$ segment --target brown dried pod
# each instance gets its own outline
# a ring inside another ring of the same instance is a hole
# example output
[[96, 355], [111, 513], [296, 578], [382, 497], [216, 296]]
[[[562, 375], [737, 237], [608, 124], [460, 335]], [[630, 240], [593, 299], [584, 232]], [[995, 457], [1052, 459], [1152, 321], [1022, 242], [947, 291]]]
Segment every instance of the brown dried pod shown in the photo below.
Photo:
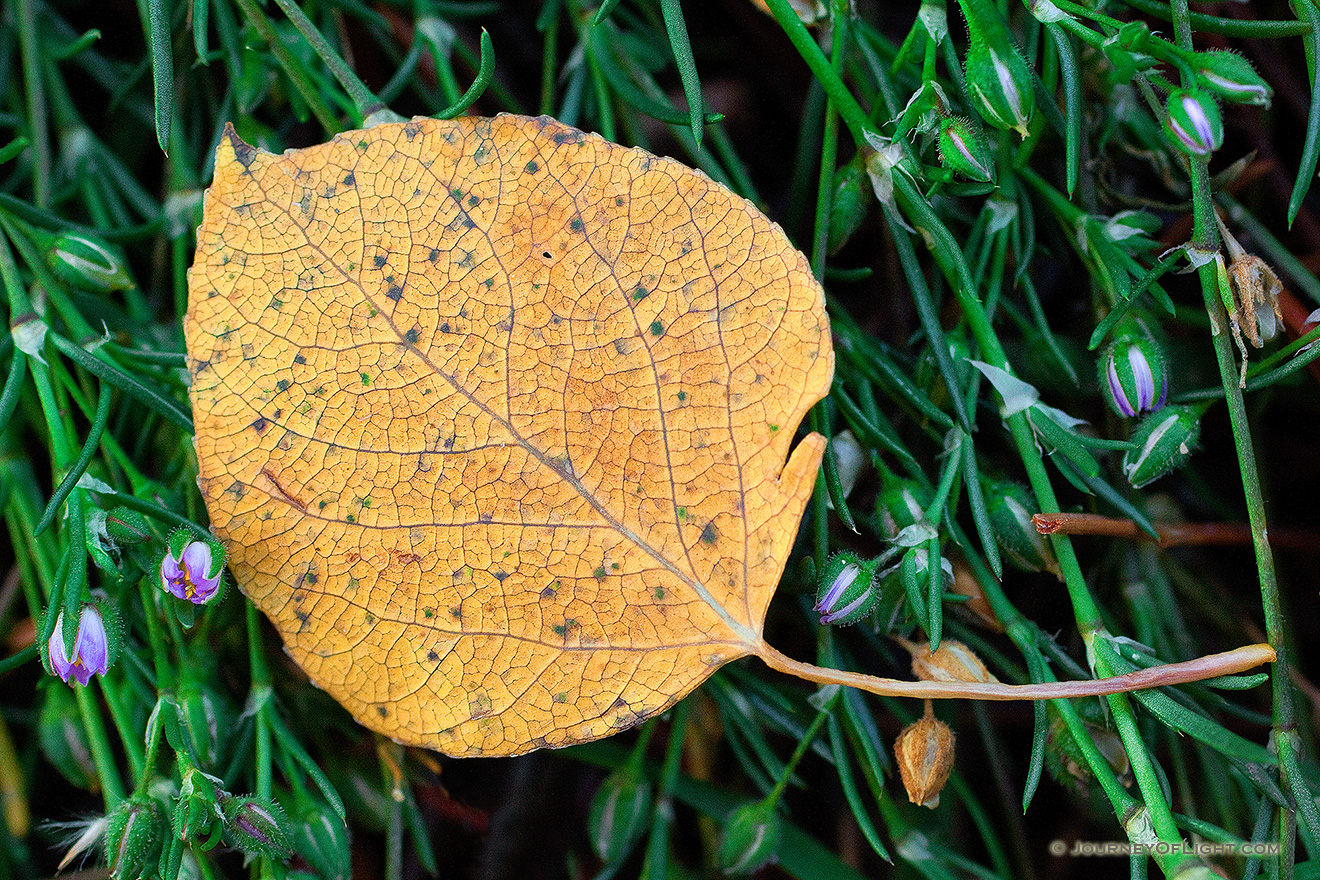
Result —
[[938, 805], [940, 792], [947, 780], [953, 766], [955, 736], [948, 726], [934, 717], [928, 701], [925, 717], [903, 729], [895, 742], [894, 751], [901, 778], [911, 802], [934, 809]]
[[937, 650], [931, 651], [929, 642], [914, 643], [902, 638], [896, 638], [912, 655], [911, 671], [920, 680], [929, 681], [994, 682], [999, 681], [967, 645], [957, 640], [942, 639]]

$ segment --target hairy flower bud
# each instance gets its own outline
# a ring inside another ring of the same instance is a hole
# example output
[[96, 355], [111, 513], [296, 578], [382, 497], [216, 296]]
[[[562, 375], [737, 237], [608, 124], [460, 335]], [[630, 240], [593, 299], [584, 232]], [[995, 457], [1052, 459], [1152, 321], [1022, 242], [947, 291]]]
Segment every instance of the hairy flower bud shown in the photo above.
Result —
[[781, 822], [775, 810], [775, 802], [768, 800], [742, 805], [731, 814], [724, 827], [718, 858], [723, 873], [727, 875], [748, 875], [777, 860], [777, 853], [781, 832]]
[[120, 802], [107, 818], [105, 842], [110, 875], [117, 880], [134, 880], [155, 875], [156, 862], [166, 831], [166, 824], [158, 806], [152, 799], [136, 795]]
[[1058, 575], [1058, 564], [1048, 540], [1037, 531], [1032, 521], [1033, 512], [1039, 509], [1025, 488], [1014, 481], [998, 481], [984, 483], [984, 490], [991, 525], [996, 541], [1011, 562], [1026, 571], [1049, 571]]
[[965, 61], [967, 88], [977, 112], [987, 124], [998, 128], [1017, 130], [1025, 139], [1034, 109], [1034, 81], [1029, 66], [1014, 42], [1004, 19], [995, 4], [976, 0], [958, 0], [969, 29], [969, 45]]
[[941, 163], [944, 167], [966, 178], [976, 181], [988, 183], [995, 181], [996, 172], [994, 158], [986, 141], [967, 120], [959, 117], [947, 117], [940, 122], [938, 142], [938, 152]]
[[1204, 88], [1223, 100], [1242, 104], [1268, 107], [1272, 99], [1272, 90], [1268, 83], [1258, 74], [1248, 60], [1235, 52], [1221, 50], [1195, 53], [1193, 59], [1197, 79]]
[[830, 624], [844, 626], [853, 624], [864, 618], [880, 600], [882, 592], [875, 576], [878, 560], [861, 561], [851, 552], [843, 551], [830, 558], [820, 577], [814, 610], [820, 614], [821, 625]]
[[645, 832], [653, 804], [651, 784], [633, 767], [625, 764], [606, 778], [591, 801], [588, 817], [588, 828], [593, 848], [604, 863], [611, 864], [623, 859]]
[[100, 292], [105, 292], [130, 288], [134, 283], [128, 270], [127, 262], [119, 249], [99, 238], [85, 233], [64, 231], [51, 238], [46, 250], [46, 260], [58, 278], [80, 288]]
[[947, 780], [953, 766], [955, 736], [947, 725], [935, 718], [928, 708], [926, 715], [901, 731], [894, 745], [895, 756], [901, 779], [911, 802], [934, 809], [938, 805], [940, 792]]
[[221, 799], [225, 828], [225, 839], [231, 845], [251, 855], [266, 856], [279, 860], [287, 859], [292, 853], [288, 840], [283, 813], [276, 802], [249, 796], [228, 796]]
[[1205, 407], [1190, 405], [1170, 405], [1148, 416], [1138, 425], [1131, 438], [1129, 448], [1124, 456], [1123, 471], [1132, 486], [1140, 488], [1179, 467], [1189, 458], [1199, 436], [1200, 419]]
[[1138, 320], [1121, 322], [1114, 341], [1104, 351], [1098, 361], [1099, 379], [1109, 405], [1120, 416], [1131, 417], [1163, 408], [1167, 397], [1167, 372], [1162, 351], [1145, 326]]
[[1206, 159], [1222, 145], [1224, 133], [1221, 114], [1213, 97], [1206, 91], [1179, 89], [1169, 94], [1165, 124], [1168, 136], [1178, 149], [1193, 157]]
[[135, 545], [148, 539], [151, 535], [150, 529], [144, 516], [139, 512], [123, 506], [117, 506], [108, 511], [105, 522], [107, 533], [111, 539], [120, 545]]

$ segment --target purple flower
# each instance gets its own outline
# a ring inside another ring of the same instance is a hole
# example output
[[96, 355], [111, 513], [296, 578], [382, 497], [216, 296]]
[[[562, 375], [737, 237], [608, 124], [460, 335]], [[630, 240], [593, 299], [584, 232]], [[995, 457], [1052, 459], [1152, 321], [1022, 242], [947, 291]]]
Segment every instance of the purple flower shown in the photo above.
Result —
[[215, 565], [213, 570], [213, 551], [211, 545], [203, 541], [192, 541], [182, 551], [177, 559], [172, 552], [167, 551], [161, 563], [160, 574], [163, 587], [174, 596], [199, 604], [204, 604], [218, 593], [221, 582], [222, 565]]
[[71, 656], [66, 655], [63, 631], [63, 611], [58, 615], [53, 632], [48, 643], [50, 662], [57, 675], [67, 683], [73, 677], [79, 684], [87, 685], [93, 674], [105, 674], [109, 665], [109, 653], [106, 629], [100, 612], [94, 605], [84, 605], [80, 614], [78, 630], [75, 638]]

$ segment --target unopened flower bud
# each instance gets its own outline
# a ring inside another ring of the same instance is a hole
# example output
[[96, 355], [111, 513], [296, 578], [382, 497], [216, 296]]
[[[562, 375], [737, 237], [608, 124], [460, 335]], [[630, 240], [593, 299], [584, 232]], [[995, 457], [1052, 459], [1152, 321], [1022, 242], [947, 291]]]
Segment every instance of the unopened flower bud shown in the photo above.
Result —
[[1268, 107], [1272, 99], [1272, 88], [1256, 71], [1248, 60], [1235, 52], [1227, 51], [1206, 51], [1194, 54], [1196, 77], [1203, 87], [1223, 100], [1242, 104]]
[[1224, 133], [1220, 111], [1213, 97], [1206, 91], [1179, 89], [1169, 95], [1166, 129], [1171, 141], [1181, 150], [1191, 156], [1206, 159], [1222, 145]]
[[68, 682], [72, 679], [83, 685], [87, 685], [93, 675], [104, 675], [109, 669], [111, 652], [108, 633], [102, 613], [96, 604], [84, 604], [79, 616], [78, 627], [71, 650], [66, 648], [63, 610], [58, 612], [54, 629], [48, 642], [48, 651], [51, 668], [63, 681]]
[[134, 283], [128, 270], [127, 261], [118, 248], [99, 238], [85, 233], [66, 231], [52, 237], [46, 249], [46, 260], [58, 278], [79, 288], [100, 292], [105, 292], [130, 288]]
[[876, 500], [876, 514], [883, 537], [892, 540], [904, 529], [923, 520], [926, 497], [922, 487], [916, 481], [901, 478], [886, 472], [882, 472], [882, 486]]
[[284, 826], [285, 820], [281, 809], [274, 801], [248, 796], [230, 796], [221, 798], [225, 827], [225, 839], [231, 845], [251, 855], [266, 856], [279, 860], [287, 859], [292, 853]]
[[150, 538], [151, 533], [145, 517], [139, 512], [123, 506], [117, 506], [108, 511], [105, 523], [107, 532], [111, 539], [118, 545], [134, 545], [142, 542]]
[[192, 766], [184, 774], [181, 782], [176, 817], [181, 838], [202, 851], [208, 850], [215, 845], [223, 828], [221, 810], [219, 804], [221, 792], [216, 779]]
[[1121, 416], [1130, 417], [1163, 408], [1167, 397], [1167, 372], [1162, 351], [1145, 326], [1138, 320], [1122, 322], [1113, 342], [1104, 351], [1098, 362], [1100, 380], [1107, 402]]
[[989, 183], [995, 181], [995, 166], [993, 156], [988, 145], [978, 131], [965, 119], [957, 117], [949, 117], [941, 120], [938, 142], [938, 151], [941, 164], [946, 168], [968, 179]]
[[724, 875], [748, 875], [777, 860], [777, 853], [781, 832], [781, 822], [775, 810], [775, 802], [764, 800], [744, 805], [735, 810], [726, 823], [723, 831], [719, 853], [719, 863]]
[[820, 577], [816, 602], [814, 610], [819, 613], [821, 624], [844, 626], [853, 624], [864, 618], [880, 600], [882, 592], [875, 576], [878, 560], [859, 560], [855, 554], [844, 550], [830, 559]]
[[117, 880], [132, 880], [155, 875], [156, 863], [166, 831], [166, 825], [158, 805], [151, 799], [136, 795], [123, 801], [109, 814], [105, 837], [106, 850], [110, 875]]
[[1131, 438], [1129, 448], [1124, 456], [1123, 471], [1132, 486], [1140, 488], [1181, 466], [1190, 456], [1199, 436], [1200, 419], [1205, 407], [1190, 405], [1170, 405], [1148, 416], [1138, 425]]
[[1012, 480], [984, 483], [984, 491], [992, 530], [997, 542], [1011, 562], [1026, 571], [1049, 571], [1058, 575], [1058, 564], [1048, 540], [1038, 532], [1032, 521], [1032, 515], [1038, 508], [1025, 488]]
[[964, 3], [962, 7], [969, 26], [970, 41], [965, 64], [967, 87], [977, 112], [987, 124], [1002, 129], [1017, 130], [1025, 139], [1034, 109], [1034, 86], [1031, 72], [1024, 57], [1013, 42], [1005, 22], [993, 3]]
[[593, 848], [604, 863], [613, 864], [625, 857], [646, 830], [653, 804], [651, 784], [633, 767], [625, 764], [605, 779], [590, 804], [588, 816], [588, 829]]
[[896, 638], [910, 652], [912, 660], [911, 669], [917, 679], [927, 681], [986, 683], [999, 681], [965, 643], [951, 639], [942, 639], [936, 651], [930, 651], [930, 642], [913, 643], [905, 639]]
[[828, 226], [827, 253], [834, 254], [848, 242], [864, 221], [872, 202], [868, 178], [860, 153], [857, 158], [836, 170], [834, 177], [832, 205]]
[[352, 875], [352, 861], [350, 849], [350, 835], [343, 819], [326, 804], [304, 794], [295, 808], [295, 820], [292, 824], [292, 848], [313, 870], [315, 876], [321, 880], [348, 880]]
[[895, 743], [894, 751], [901, 779], [911, 802], [934, 809], [938, 805], [940, 792], [948, 779], [954, 760], [954, 734], [948, 726], [934, 717], [928, 710], [925, 716], [902, 730]]

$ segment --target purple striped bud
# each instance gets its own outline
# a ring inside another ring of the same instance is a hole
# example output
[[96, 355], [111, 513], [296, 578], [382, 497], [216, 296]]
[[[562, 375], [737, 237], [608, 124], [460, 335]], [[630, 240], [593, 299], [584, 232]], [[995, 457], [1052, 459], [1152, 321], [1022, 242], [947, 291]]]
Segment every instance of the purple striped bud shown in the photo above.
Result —
[[1206, 91], [1180, 89], [1171, 93], [1168, 100], [1168, 113], [1165, 121], [1167, 133], [1174, 144], [1182, 151], [1193, 157], [1207, 158], [1222, 145], [1224, 136], [1222, 120], [1219, 109], [1213, 97]]
[[1100, 383], [1106, 392], [1106, 400], [1116, 413], [1127, 418], [1157, 410], [1164, 406], [1167, 396], [1167, 372], [1160, 348], [1144, 325], [1138, 320], [1123, 322], [1116, 334], [1116, 339], [1105, 351], [1098, 362]]
[[967, 120], [957, 117], [949, 117], [941, 120], [938, 147], [940, 161], [943, 166], [966, 178], [981, 182], [990, 183], [995, 180], [995, 164], [989, 146]]
[[1231, 51], [1205, 51], [1193, 55], [1197, 80], [1208, 90], [1223, 100], [1242, 104], [1268, 107], [1272, 99], [1272, 88], [1257, 73], [1247, 59]]
[[875, 577], [878, 560], [859, 561], [854, 554], [844, 551], [831, 558], [827, 564], [821, 577], [814, 610], [820, 614], [820, 623], [844, 626], [853, 624], [865, 617], [881, 598], [881, 591]]
[[284, 827], [285, 821], [282, 809], [272, 800], [265, 800], [250, 796], [221, 796], [226, 842], [251, 855], [268, 856], [277, 860], [288, 859], [292, 853]]

